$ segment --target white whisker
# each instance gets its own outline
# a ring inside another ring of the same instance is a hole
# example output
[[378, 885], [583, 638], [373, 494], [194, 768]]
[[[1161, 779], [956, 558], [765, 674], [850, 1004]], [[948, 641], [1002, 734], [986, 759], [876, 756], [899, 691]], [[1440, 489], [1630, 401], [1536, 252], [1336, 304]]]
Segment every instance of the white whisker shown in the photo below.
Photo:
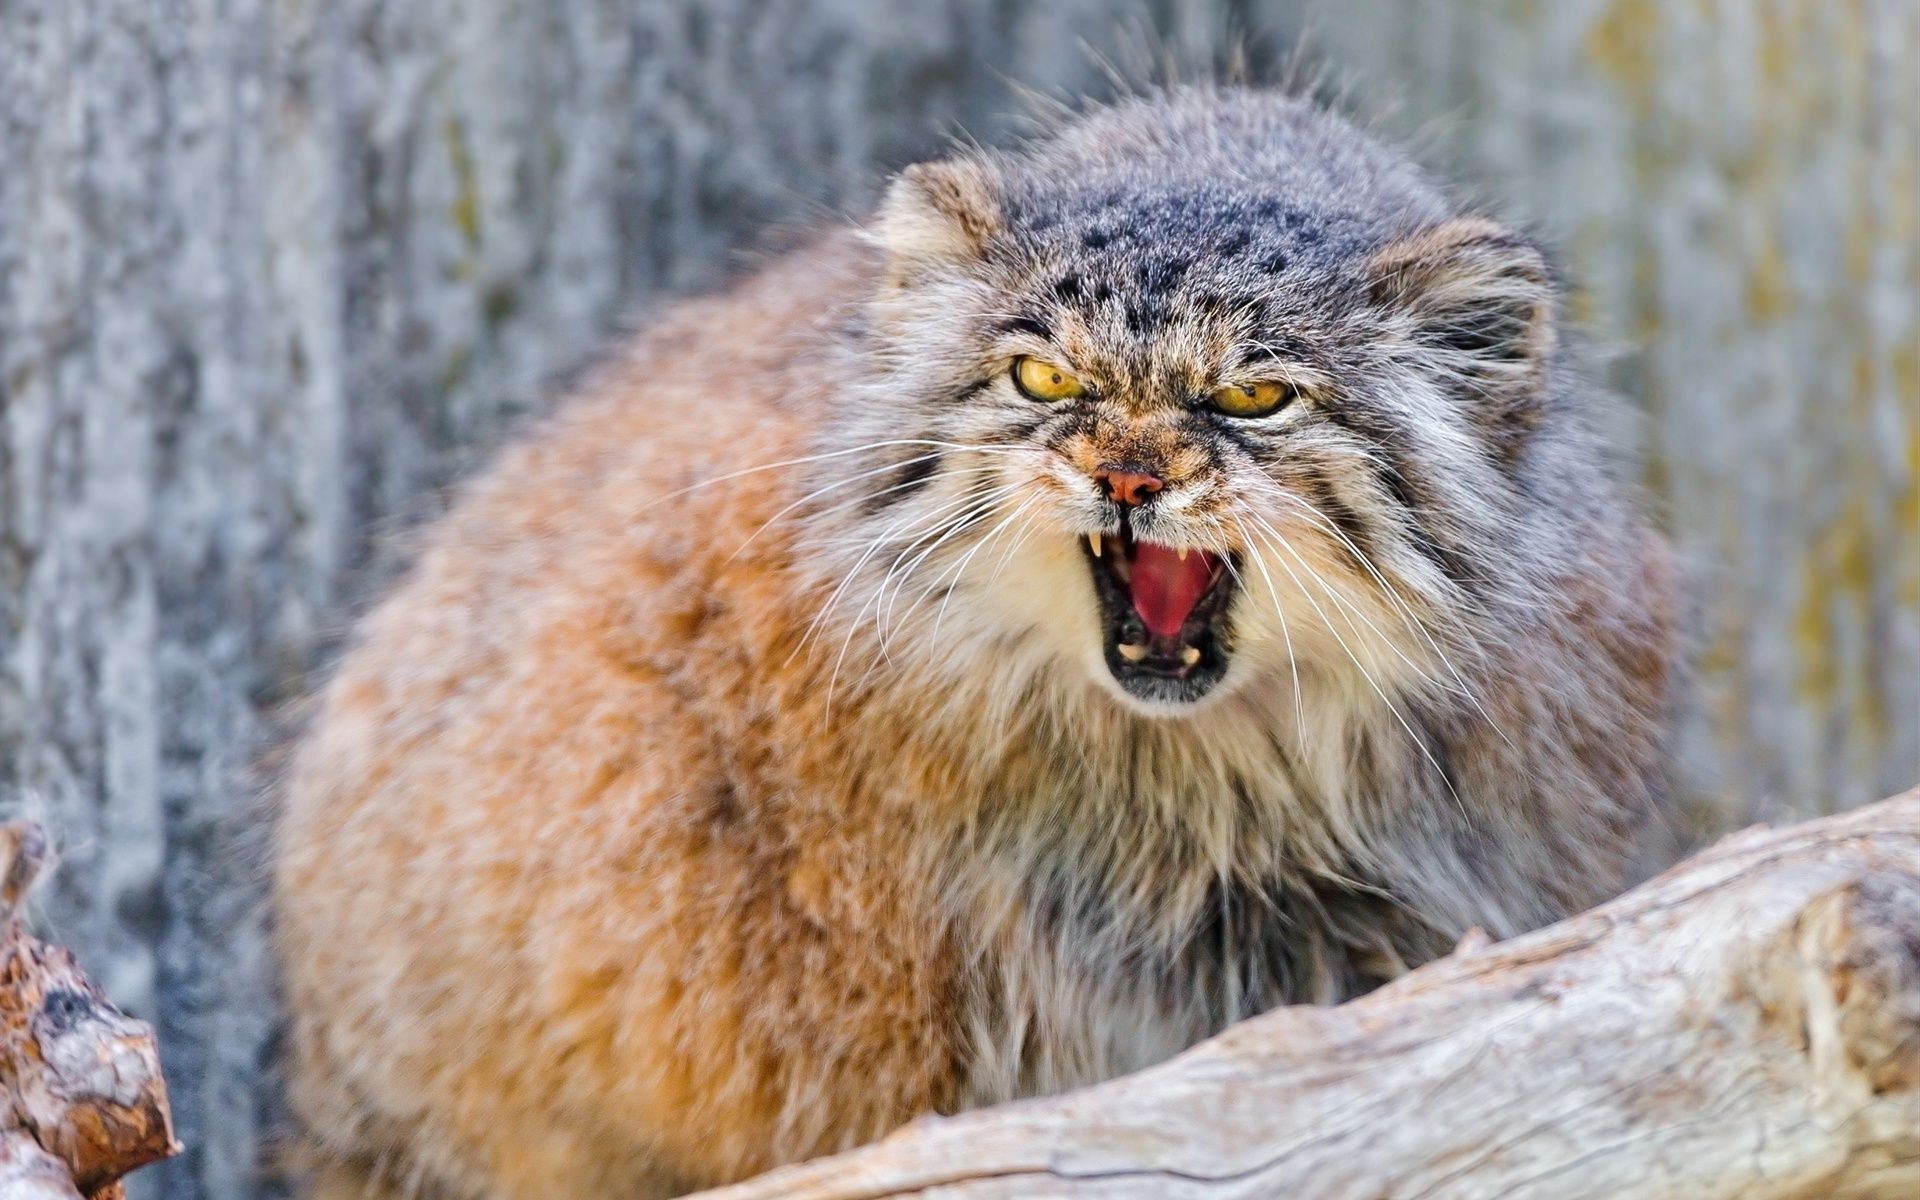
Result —
[[[1309, 501], [1276, 484], [1271, 488], [1274, 494], [1301, 507], [1312, 520], [1338, 540], [1354, 557], [1387, 595], [1408, 625], [1423, 639], [1454, 681], [1455, 687], [1440, 686], [1468, 701], [1499, 737], [1510, 747], [1517, 748], [1484, 706], [1452, 659], [1427, 626], [1414, 612], [1399, 592], [1364, 552], [1336, 524]], [[1426, 674], [1375, 627], [1375, 632], [1411, 667], [1427, 678]], [[1371, 628], [1374, 624], [1360, 614]]]
[[[948, 540], [969, 528], [1004, 497], [1029, 485], [1033, 482], [1029, 480], [1001, 487], [983, 497], [974, 498], [978, 501], [969, 506], [964, 515], [951, 521], [935, 541], [920, 553], [908, 570], [922, 562]], [[827, 691], [827, 702], [830, 707], [841, 668], [861, 623], [868, 610], [876, 605], [883, 593], [877, 589], [849, 624], [831, 674]], [[883, 656], [887, 653], [883, 626], [880, 647]]]
[[809, 464], [895, 446], [927, 446], [964, 451], [1026, 453], [1025, 447], [1011, 445], [956, 443], [924, 438], [882, 440], [832, 451], [769, 462], [704, 479], [662, 496], [662, 500], [674, 499], [706, 487], [770, 470]]
[[[1290, 565], [1282, 559], [1277, 561], [1294, 580], [1302, 595], [1321, 617], [1322, 622], [1356, 666], [1364, 680], [1385, 705], [1438, 776], [1459, 807], [1464, 817], [1467, 811], [1452, 782], [1425, 742], [1417, 733], [1409, 720], [1376, 680], [1359, 657], [1342, 636]], [[1284, 554], [1291, 556], [1320, 583], [1323, 589], [1327, 586], [1310, 567], [1262, 518], [1254, 517], [1255, 523], [1266, 531], [1264, 540], [1273, 539], [1271, 543]]]

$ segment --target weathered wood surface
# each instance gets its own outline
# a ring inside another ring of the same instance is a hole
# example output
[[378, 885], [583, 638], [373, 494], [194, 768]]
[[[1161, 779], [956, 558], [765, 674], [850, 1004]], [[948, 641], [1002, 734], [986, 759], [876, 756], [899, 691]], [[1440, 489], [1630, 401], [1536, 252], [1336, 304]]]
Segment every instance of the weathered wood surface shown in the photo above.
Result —
[[0, 823], [0, 1198], [83, 1194], [93, 1200], [119, 1200], [122, 1176], [179, 1152], [172, 1133], [166, 1088], [151, 1027], [118, 1011], [80, 969], [69, 951], [44, 944], [26, 932], [22, 910], [26, 895], [47, 865], [48, 845], [44, 832], [28, 822]]
[[0, 1130], [0, 1196], [10, 1200], [81, 1200], [70, 1174], [59, 1160], [40, 1147], [30, 1134], [18, 1129]]
[[1153, 1200], [1300, 1197], [1316, 1200], [1806, 1200], [1900, 1200], [1920, 1189], [1920, 791], [1842, 816], [1737, 835], [1611, 904], [1520, 939], [1456, 952], [1363, 999], [1335, 1008], [1292, 1007], [1255, 1018], [1167, 1064], [1075, 1094], [917, 1124], [873, 1146], [707, 1194], [711, 1200], [872, 1200], [894, 1196], [977, 1198], [1074, 1197]]
[[1099, 89], [1101, 72], [1082, 54], [1149, 28], [1205, 51], [1250, 28], [1281, 52], [1303, 24], [1363, 107], [1401, 96], [1408, 125], [1454, 121], [1432, 150], [1561, 238], [1591, 316], [1608, 339], [1647, 347], [1620, 359], [1621, 384], [1648, 401], [1652, 478], [1701, 580], [1706, 660], [1685, 717], [1684, 778], [1706, 828], [1767, 811], [1810, 813], [1884, 794], [1920, 773], [1920, 352], [1916, 7], [1903, 0], [1414, 4], [1411, 0], [936, 0], [908, 5], [870, 0], [0, 0], [0, 804], [27, 803], [53, 827], [70, 864], [49, 890], [45, 916], [126, 1009], [159, 1025], [188, 1154], [131, 1182], [181, 1198], [256, 1193], [272, 1087], [269, 976], [242, 825], [276, 704], [300, 691], [322, 645], [381, 571], [376, 536], [435, 508], [435, 494], [633, 304], [714, 279], [761, 226], [859, 209], [885, 169], [936, 148], [945, 129], [1004, 137], [1017, 106], [1004, 80], [1070, 93]]

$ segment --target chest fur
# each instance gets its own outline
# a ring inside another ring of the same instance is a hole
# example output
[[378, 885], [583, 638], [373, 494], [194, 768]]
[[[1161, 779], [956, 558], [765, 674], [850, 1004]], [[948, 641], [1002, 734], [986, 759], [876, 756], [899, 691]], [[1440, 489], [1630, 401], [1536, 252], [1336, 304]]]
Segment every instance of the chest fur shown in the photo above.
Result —
[[967, 1103], [972, 1106], [1081, 1087], [1159, 1062], [1247, 1017], [1286, 1003], [1331, 1003], [1366, 991], [1438, 950], [1431, 928], [1381, 889], [1354, 879], [1336, 883], [1290, 863], [1283, 842], [1227, 872], [1167, 845], [1154, 858], [1102, 858], [1092, 846], [1059, 858], [1004, 856], [992, 866], [991, 885], [973, 892], [970, 918], [972, 958], [967, 976]]
[[1202, 727], [1147, 722], [1104, 729], [1091, 717], [1033, 732], [973, 791], [964, 827], [938, 849], [933, 869], [963, 956], [963, 1040], [969, 1064], [964, 1099], [977, 1105], [1082, 1086], [1158, 1062], [1234, 1023], [1280, 1004], [1337, 1002], [1366, 990], [1446, 948], [1413, 877], [1389, 878], [1369, 867], [1383, 824], [1370, 816], [1396, 804], [1409, 777], [1367, 752], [1364, 725], [1329, 704], [1307, 723], [1306, 749], [1285, 743], [1274, 731], [1296, 727], [1266, 714], [1225, 712]]

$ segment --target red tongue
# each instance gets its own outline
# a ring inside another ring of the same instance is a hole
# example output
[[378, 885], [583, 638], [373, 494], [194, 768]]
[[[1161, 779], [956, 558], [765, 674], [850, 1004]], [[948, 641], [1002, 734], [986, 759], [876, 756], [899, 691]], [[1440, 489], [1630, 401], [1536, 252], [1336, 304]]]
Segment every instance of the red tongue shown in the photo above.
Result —
[[1210, 587], [1216, 559], [1204, 551], [1190, 551], [1183, 562], [1176, 550], [1148, 543], [1137, 543], [1130, 568], [1133, 605], [1147, 626], [1157, 637], [1168, 638], [1177, 635], [1194, 607]]

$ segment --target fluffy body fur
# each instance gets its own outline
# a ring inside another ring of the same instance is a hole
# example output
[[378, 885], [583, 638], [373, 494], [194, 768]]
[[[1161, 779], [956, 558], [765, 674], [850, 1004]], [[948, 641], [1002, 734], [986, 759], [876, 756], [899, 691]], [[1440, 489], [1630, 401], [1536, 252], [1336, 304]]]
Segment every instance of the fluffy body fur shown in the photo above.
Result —
[[[1665, 553], [1603, 470], [1591, 416], [1607, 399], [1580, 378], [1555, 335], [1551, 274], [1526, 240], [1470, 214], [1404, 160], [1304, 101], [1206, 89], [1156, 96], [1092, 114], [1023, 149], [913, 168], [867, 230], [829, 236], [717, 297], [680, 305], [483, 475], [428, 537], [412, 576], [365, 621], [293, 763], [277, 838], [276, 901], [292, 1027], [295, 1099], [341, 1195], [374, 1186], [479, 1198], [664, 1194], [864, 1142], [920, 1114], [1069, 1088], [1144, 1066], [1273, 1004], [1339, 1001], [1440, 953], [1475, 924], [1503, 937], [1590, 904], [1618, 888], [1656, 809], [1672, 605]], [[1127, 686], [1095, 595], [1088, 533], [1208, 551], [1232, 570], [1215, 683], [1190, 695]], [[1223, 380], [1285, 379], [1298, 397], [1272, 416], [1238, 422], [1195, 403]], [[1056, 405], [1028, 399], [1007, 378], [1021, 354], [1072, 365], [1089, 391]], [[1110, 461], [1149, 464], [1166, 487], [1126, 515], [1089, 478]]]

